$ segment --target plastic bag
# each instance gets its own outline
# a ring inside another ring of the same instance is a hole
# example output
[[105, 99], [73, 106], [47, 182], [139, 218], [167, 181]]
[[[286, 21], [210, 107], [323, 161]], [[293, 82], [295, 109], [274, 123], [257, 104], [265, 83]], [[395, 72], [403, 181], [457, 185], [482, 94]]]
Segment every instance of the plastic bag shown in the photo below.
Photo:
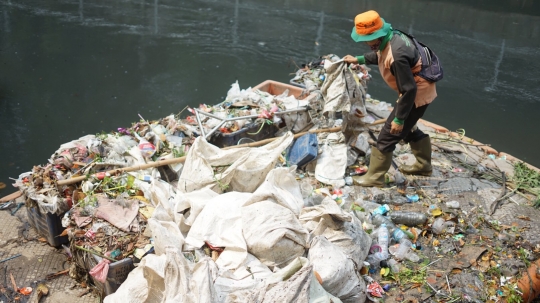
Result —
[[317, 159], [317, 162], [315, 172], [316, 179], [323, 183], [332, 185], [339, 188], [345, 185], [344, 177], [347, 161], [347, 146], [344, 144], [337, 144], [331, 145], [327, 143], [322, 146], [322, 152]]
[[107, 278], [107, 273], [108, 275], [110, 261], [107, 259], [103, 258], [100, 262], [89, 271], [89, 274], [95, 278], [98, 282], [105, 283]]

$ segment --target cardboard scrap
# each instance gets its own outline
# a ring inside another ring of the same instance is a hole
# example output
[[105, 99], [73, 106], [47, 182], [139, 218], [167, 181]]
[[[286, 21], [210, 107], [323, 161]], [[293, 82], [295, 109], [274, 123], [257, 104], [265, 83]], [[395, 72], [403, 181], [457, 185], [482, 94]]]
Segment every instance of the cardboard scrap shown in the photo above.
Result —
[[456, 261], [450, 264], [451, 269], [462, 269], [470, 267], [487, 249], [485, 247], [477, 246], [465, 246], [457, 256], [456, 254]]

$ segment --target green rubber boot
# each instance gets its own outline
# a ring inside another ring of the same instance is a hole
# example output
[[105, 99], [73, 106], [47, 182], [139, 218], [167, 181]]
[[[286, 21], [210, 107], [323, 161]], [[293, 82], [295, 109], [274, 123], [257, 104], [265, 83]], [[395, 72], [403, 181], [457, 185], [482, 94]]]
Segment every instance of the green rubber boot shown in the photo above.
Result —
[[389, 169], [391, 164], [392, 158], [392, 152], [384, 153], [380, 152], [376, 147], [372, 147], [371, 152], [370, 164], [368, 170], [366, 174], [362, 176], [354, 176], [353, 178], [354, 184], [366, 187], [380, 187], [384, 186], [385, 182], [385, 174]]
[[432, 150], [431, 147], [430, 138], [429, 136], [417, 142], [409, 142], [412, 152], [416, 159], [415, 163], [411, 165], [401, 165], [400, 170], [405, 174], [416, 175], [431, 176], [432, 172], [431, 157]]

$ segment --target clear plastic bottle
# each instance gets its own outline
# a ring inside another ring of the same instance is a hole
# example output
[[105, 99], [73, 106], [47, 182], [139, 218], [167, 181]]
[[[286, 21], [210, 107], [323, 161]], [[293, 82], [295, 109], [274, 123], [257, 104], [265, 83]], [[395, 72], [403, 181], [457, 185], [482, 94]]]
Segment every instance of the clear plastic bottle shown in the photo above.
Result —
[[388, 255], [389, 236], [389, 232], [387, 227], [384, 223], [379, 227], [378, 232], [378, 243], [381, 248], [381, 253]]
[[379, 214], [373, 214], [371, 217], [371, 221], [375, 226], [379, 226], [384, 223], [386, 225], [389, 230], [392, 230], [396, 227], [392, 220], [386, 216]]
[[355, 204], [363, 208], [365, 212], [370, 213], [372, 213], [372, 211], [380, 207], [382, 205], [371, 201], [361, 199], [357, 199], [359, 200], [355, 201]]
[[366, 260], [370, 265], [370, 267], [375, 269], [380, 268], [380, 263], [385, 260], [389, 258], [388, 254], [385, 254], [381, 252], [377, 252], [377, 253], [372, 254], [367, 257]]
[[392, 237], [395, 242], [400, 243], [401, 240], [404, 239], [408, 239], [408, 236], [406, 232], [401, 229], [397, 227], [392, 231]]
[[388, 215], [390, 216], [390, 217], [392, 221], [396, 224], [403, 224], [409, 226], [413, 226], [422, 225], [427, 221], [427, 217], [425, 214], [417, 212], [403, 211], [394, 211]]

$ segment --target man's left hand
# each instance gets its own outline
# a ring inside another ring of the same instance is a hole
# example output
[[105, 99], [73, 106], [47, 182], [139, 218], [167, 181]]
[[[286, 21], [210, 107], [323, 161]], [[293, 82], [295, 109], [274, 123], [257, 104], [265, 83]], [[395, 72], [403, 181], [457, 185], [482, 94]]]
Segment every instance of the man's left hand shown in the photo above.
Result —
[[393, 134], [400, 134], [403, 130], [403, 125], [399, 125], [393, 121], [391, 123], [391, 128], [390, 133]]

